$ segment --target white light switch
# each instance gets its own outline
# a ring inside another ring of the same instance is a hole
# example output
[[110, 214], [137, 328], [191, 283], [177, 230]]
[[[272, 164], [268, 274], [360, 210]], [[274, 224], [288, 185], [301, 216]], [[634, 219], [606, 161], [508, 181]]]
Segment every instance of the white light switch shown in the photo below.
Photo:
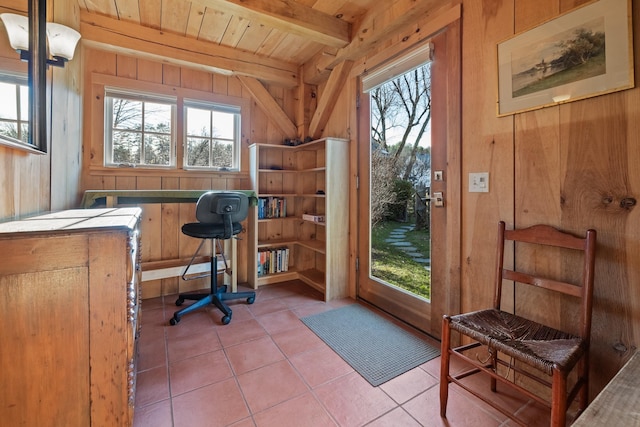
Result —
[[469, 173], [469, 192], [489, 192], [489, 172], [480, 172], [478, 173]]

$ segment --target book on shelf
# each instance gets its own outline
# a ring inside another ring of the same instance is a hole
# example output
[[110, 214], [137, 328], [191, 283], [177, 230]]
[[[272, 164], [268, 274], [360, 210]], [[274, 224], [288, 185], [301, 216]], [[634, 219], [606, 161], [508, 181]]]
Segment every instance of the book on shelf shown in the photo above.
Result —
[[286, 198], [270, 196], [271, 197], [258, 197], [258, 219], [283, 218], [287, 216], [287, 202]]
[[289, 267], [289, 247], [280, 247], [278, 248], [266, 248], [258, 250], [257, 263], [257, 272], [258, 278], [269, 274], [273, 274], [288, 271]]
[[325, 217], [324, 215], [316, 214], [306, 214], [306, 213], [302, 215], [303, 220], [319, 223], [324, 223], [325, 221]]

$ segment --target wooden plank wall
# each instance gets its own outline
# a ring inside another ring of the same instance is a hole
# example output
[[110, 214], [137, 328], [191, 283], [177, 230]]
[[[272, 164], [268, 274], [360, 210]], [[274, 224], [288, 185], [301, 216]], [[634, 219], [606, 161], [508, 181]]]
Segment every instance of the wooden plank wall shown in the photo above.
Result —
[[[492, 279], [498, 220], [506, 220], [509, 227], [545, 223], [578, 233], [594, 227], [598, 232], [598, 243], [592, 340], [591, 398], [600, 391], [638, 346], [640, 334], [640, 221], [638, 208], [622, 201], [640, 197], [640, 131], [640, 88], [633, 89], [539, 110], [500, 118], [496, 117], [497, 79], [496, 44], [511, 36], [540, 24], [586, 2], [581, 0], [461, 0], [462, 10], [462, 193], [448, 196], [461, 199], [460, 247], [448, 247], [447, 251], [460, 251], [461, 286], [460, 311], [468, 311], [491, 305], [493, 282], [477, 280], [483, 277]], [[563, 324], [571, 320], [566, 300], [543, 306], [536, 304], [538, 295], [526, 295], [528, 303], [515, 307], [518, 312], [548, 318]], [[342, 95], [324, 132], [354, 131], [357, 123], [353, 98]], [[490, 173], [490, 193], [468, 193], [468, 173], [485, 171]], [[534, 262], [527, 253], [508, 254], [508, 262], [527, 263]], [[640, 31], [640, 5], [634, 0], [634, 32]], [[635, 40], [635, 76], [639, 76], [640, 43]], [[513, 293], [523, 291], [511, 289], [504, 294], [505, 306], [513, 308]], [[343, 92], [354, 93], [356, 81], [353, 75]], [[352, 182], [354, 180], [357, 150], [352, 146]], [[547, 266], [551, 270], [563, 269], [559, 259], [556, 264]], [[357, 208], [352, 194], [352, 218]], [[393, 42], [398, 45], [403, 42], [396, 37]]]
[[[80, 139], [81, 126], [80, 105], [81, 55], [78, 47], [75, 59], [65, 67], [48, 73], [49, 86], [48, 92], [53, 102], [52, 117], [48, 118], [49, 149], [47, 154], [35, 154], [0, 146], [0, 221], [50, 210], [74, 207], [78, 201], [80, 174]], [[47, 16], [76, 29], [79, 25], [78, 6], [76, 0], [57, 0], [48, 2]], [[18, 55], [9, 45], [6, 32], [3, 27], [0, 33], [0, 68], [27, 73], [26, 63], [20, 61]], [[21, 13], [27, 14], [27, 0], [5, 0], [0, 7], [0, 12]]]
[[[246, 100], [250, 99], [250, 124], [242, 129], [249, 130], [242, 136], [242, 173], [217, 173], [163, 171], [153, 172], [133, 169], [125, 170], [106, 170], [102, 164], [103, 141], [101, 132], [90, 126], [84, 126], [84, 162], [82, 182], [82, 191], [94, 189], [250, 189], [248, 170], [248, 146], [253, 142], [281, 144], [284, 137], [252, 100], [250, 95], [236, 78], [118, 54], [93, 48], [84, 48], [84, 94], [92, 94], [92, 72], [110, 76], [117, 76], [142, 82], [149, 82], [174, 87], [189, 89]], [[181, 224], [195, 221], [195, 204], [143, 204], [142, 239], [142, 262], [189, 258], [196, 249], [199, 241], [184, 235], [180, 231]], [[164, 294], [172, 294], [177, 291], [178, 277], [143, 282], [143, 298], [149, 298]], [[292, 91], [280, 88], [267, 87], [272, 96], [290, 117], [294, 117], [295, 105]], [[239, 283], [247, 282], [247, 239], [239, 241], [238, 278]], [[90, 96], [85, 96], [84, 115], [86, 124], [101, 121], [103, 117], [92, 117]], [[181, 291], [206, 286], [206, 282], [201, 280], [180, 286]]]
[[[637, 346], [640, 338], [640, 264], [640, 223], [638, 208], [621, 206], [624, 198], [637, 198], [640, 194], [640, 174], [636, 165], [640, 159], [640, 144], [637, 119], [640, 106], [640, 89], [633, 89], [539, 110], [500, 118], [495, 117], [496, 83], [496, 43], [542, 23], [587, 2], [582, 0], [517, 0], [501, 2], [468, 0], [463, 3], [463, 179], [470, 172], [488, 171], [490, 175], [490, 194], [468, 193], [463, 185], [462, 269], [462, 311], [471, 310], [491, 302], [490, 283], [484, 286], [473, 278], [492, 276], [494, 253], [486, 249], [495, 241], [497, 221], [503, 219], [511, 226], [523, 227], [544, 222], [579, 234], [592, 227], [598, 231], [598, 242], [592, 339], [592, 396], [604, 387]], [[571, 321], [568, 301], [543, 306], [536, 304], [539, 294], [527, 295], [527, 303], [515, 307], [518, 312], [553, 319], [562, 325]], [[535, 262], [525, 254], [515, 253], [515, 263], [526, 264]], [[640, 11], [635, 6], [633, 21], [636, 34], [640, 26]], [[636, 40], [635, 52], [637, 77], [640, 47]], [[561, 259], [549, 269], [562, 270]]]

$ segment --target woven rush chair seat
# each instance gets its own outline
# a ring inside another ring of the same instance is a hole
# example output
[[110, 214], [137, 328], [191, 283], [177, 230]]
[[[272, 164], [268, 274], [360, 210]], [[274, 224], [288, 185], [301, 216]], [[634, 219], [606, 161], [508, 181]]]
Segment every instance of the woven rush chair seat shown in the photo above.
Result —
[[564, 372], [570, 371], [582, 356], [586, 348], [586, 342], [579, 337], [541, 324], [510, 313], [492, 309], [488, 309], [455, 316], [449, 316], [451, 329], [462, 333], [493, 349], [520, 360], [524, 360], [528, 364], [550, 375], [554, 367]]

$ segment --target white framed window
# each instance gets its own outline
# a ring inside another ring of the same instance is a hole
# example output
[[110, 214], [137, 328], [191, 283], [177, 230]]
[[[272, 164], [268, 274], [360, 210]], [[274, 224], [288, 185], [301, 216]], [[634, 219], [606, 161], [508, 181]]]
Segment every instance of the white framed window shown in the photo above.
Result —
[[0, 96], [2, 100], [0, 104], [0, 135], [11, 140], [16, 140], [25, 143], [29, 143], [29, 95], [27, 77], [22, 75], [4, 74], [0, 74]]
[[173, 97], [107, 89], [105, 95], [105, 166], [156, 167], [162, 167], [166, 168], [175, 167], [176, 137], [175, 139], [177, 98]]
[[184, 100], [184, 169], [212, 169], [228, 171], [235, 171], [239, 170], [241, 111], [240, 107], [192, 100]]

